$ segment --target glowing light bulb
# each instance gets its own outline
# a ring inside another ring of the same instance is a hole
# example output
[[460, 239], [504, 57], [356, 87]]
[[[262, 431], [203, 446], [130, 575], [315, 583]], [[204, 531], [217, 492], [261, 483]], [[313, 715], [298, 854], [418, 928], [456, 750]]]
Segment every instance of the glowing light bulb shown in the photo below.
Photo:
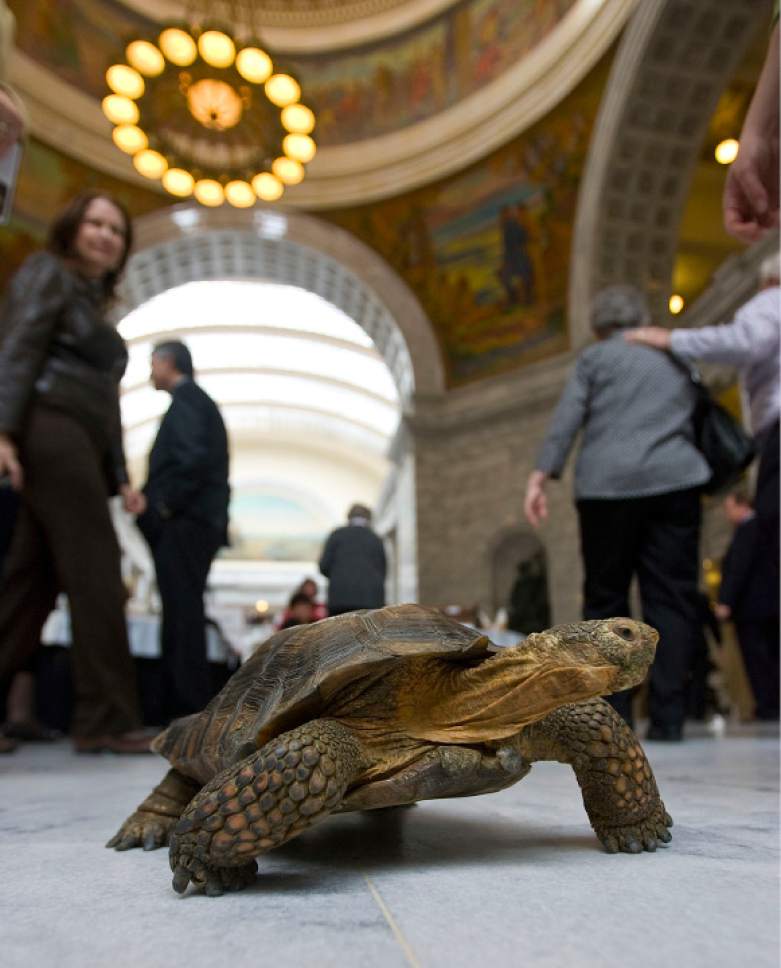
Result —
[[164, 156], [158, 152], [151, 149], [146, 149], [137, 153], [133, 158], [133, 164], [137, 171], [145, 177], [152, 179], [160, 179], [168, 167], [168, 163]]
[[241, 50], [236, 57], [236, 68], [240, 75], [252, 83], [262, 84], [269, 78], [273, 70], [272, 61], [268, 54], [259, 48], [248, 47]]
[[179, 28], [167, 28], [159, 34], [158, 42], [164, 55], [172, 64], [182, 67], [191, 65], [196, 59], [198, 52], [195, 40], [185, 31]]
[[316, 152], [316, 146], [314, 140], [307, 135], [299, 134], [288, 134], [283, 140], [283, 148], [285, 153], [289, 158], [302, 163], [306, 163], [312, 160]]
[[106, 73], [106, 80], [109, 87], [117, 94], [132, 99], [137, 99], [143, 95], [145, 88], [145, 84], [141, 75], [132, 67], [122, 64], [110, 66]]
[[680, 313], [683, 309], [685, 304], [684, 298], [678, 294], [674, 294], [670, 296], [669, 303], [669, 310], [671, 314], [676, 315]]
[[274, 74], [265, 82], [265, 91], [268, 98], [272, 103], [279, 107], [284, 107], [298, 101], [301, 91], [299, 84], [291, 77], [286, 74]]
[[139, 119], [139, 109], [133, 100], [116, 94], [112, 94], [105, 97], [102, 102], [102, 109], [104, 114], [112, 123], [120, 125], [123, 124], [135, 125]]
[[194, 186], [194, 194], [196, 199], [202, 204], [209, 207], [216, 207], [222, 204], [224, 200], [224, 191], [222, 185], [217, 181], [213, 179], [199, 179]]
[[252, 181], [252, 187], [260, 199], [267, 201], [274, 201], [281, 197], [284, 191], [284, 186], [272, 173], [264, 172], [255, 176]]
[[228, 68], [235, 60], [235, 46], [233, 41], [227, 34], [217, 30], [209, 30], [201, 34], [198, 40], [198, 49], [203, 59], [210, 65], [217, 68]]
[[739, 143], [735, 138], [730, 138], [722, 141], [716, 146], [714, 154], [717, 162], [723, 165], [728, 165], [735, 161], [737, 157], [739, 149]]
[[275, 159], [272, 165], [272, 172], [282, 183], [289, 185], [299, 184], [304, 179], [304, 168], [298, 161], [285, 157], [280, 157]]
[[226, 185], [224, 190], [226, 200], [235, 207], [240, 208], [248, 208], [255, 204], [257, 199], [254, 190], [250, 184], [241, 180], [233, 180]]
[[189, 172], [180, 168], [170, 168], [162, 175], [162, 182], [163, 186], [169, 193], [179, 197], [189, 197], [193, 192], [195, 180]]
[[308, 134], [315, 128], [315, 117], [311, 109], [302, 104], [297, 103], [286, 106], [281, 113], [281, 121], [286, 130], [291, 133]]
[[143, 130], [134, 125], [127, 124], [125, 125], [120, 125], [113, 130], [112, 134], [112, 138], [116, 146], [121, 150], [129, 154], [133, 154], [146, 148], [148, 143], [147, 137]]
[[126, 55], [129, 62], [139, 73], [149, 77], [155, 77], [162, 73], [165, 67], [165, 60], [160, 50], [151, 42], [143, 40], [137, 40], [130, 43], [126, 49]]

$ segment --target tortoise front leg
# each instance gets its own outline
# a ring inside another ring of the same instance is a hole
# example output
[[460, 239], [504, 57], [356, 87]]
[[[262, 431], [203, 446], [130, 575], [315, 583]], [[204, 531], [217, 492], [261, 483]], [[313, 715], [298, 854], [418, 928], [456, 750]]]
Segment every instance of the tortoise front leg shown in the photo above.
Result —
[[141, 846], [146, 851], [155, 849], [168, 844], [170, 831], [200, 787], [199, 783], [187, 777], [175, 769], [170, 769], [161, 782], [125, 821], [117, 833], [107, 842], [106, 847], [122, 851]]
[[193, 800], [174, 829], [171, 840], [170, 857], [174, 890], [182, 894], [191, 881], [212, 896], [222, 894], [224, 889], [238, 889], [252, 882], [257, 868], [253, 858], [285, 842], [326, 817], [339, 805], [348, 786], [364, 770], [365, 760], [361, 745], [351, 730], [335, 720], [315, 720], [281, 735], [254, 753], [214, 777]]
[[613, 708], [601, 698], [562, 707], [523, 731], [520, 738], [521, 752], [531, 760], [554, 760], [572, 765], [582, 792], [585, 807], [594, 831], [608, 852], [638, 853], [655, 850], [659, 842], [666, 843], [672, 839], [668, 829], [673, 823], [662, 802], [649, 764], [635, 735]]

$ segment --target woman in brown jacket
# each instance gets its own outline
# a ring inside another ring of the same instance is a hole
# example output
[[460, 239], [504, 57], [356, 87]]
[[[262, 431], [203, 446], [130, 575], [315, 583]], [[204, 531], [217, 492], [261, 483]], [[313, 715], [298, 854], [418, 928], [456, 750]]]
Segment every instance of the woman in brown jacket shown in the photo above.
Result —
[[75, 706], [71, 731], [77, 752], [142, 752], [148, 748], [148, 738], [138, 733], [140, 715], [124, 612], [126, 594], [121, 578], [119, 549], [108, 507], [109, 495], [119, 492], [128, 512], [141, 513], [145, 498], [129, 485], [123, 453], [119, 404], [119, 383], [127, 362], [126, 344], [104, 315], [132, 245], [130, 217], [119, 203], [102, 193], [90, 192], [77, 197], [52, 225], [46, 250], [32, 255], [12, 278], [0, 316], [0, 475], [21, 494], [21, 506], [4, 572], [0, 605], [0, 678], [20, 669], [39, 645], [41, 629], [61, 590], [68, 595], [73, 633], [72, 660]]

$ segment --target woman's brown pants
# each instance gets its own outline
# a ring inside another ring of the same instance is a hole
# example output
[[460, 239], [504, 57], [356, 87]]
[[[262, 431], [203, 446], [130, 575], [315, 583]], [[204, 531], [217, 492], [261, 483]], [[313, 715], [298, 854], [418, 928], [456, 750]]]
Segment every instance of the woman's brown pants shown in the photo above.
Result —
[[126, 596], [121, 577], [119, 548], [108, 507], [108, 493], [98, 450], [81, 423], [65, 413], [36, 404], [29, 416], [20, 449], [24, 478], [22, 501], [0, 589], [0, 677], [11, 675], [29, 659], [39, 645], [41, 629], [60, 591], [67, 593], [72, 625], [71, 661], [75, 700], [71, 730], [73, 737], [86, 738], [119, 734], [138, 727], [140, 721], [134, 665], [130, 654], [124, 610]]

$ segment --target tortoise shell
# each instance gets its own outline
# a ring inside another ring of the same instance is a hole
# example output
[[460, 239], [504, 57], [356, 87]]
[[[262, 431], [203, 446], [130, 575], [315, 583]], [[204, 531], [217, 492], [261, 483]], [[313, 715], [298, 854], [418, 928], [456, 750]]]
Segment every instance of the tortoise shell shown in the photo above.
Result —
[[415, 656], [441, 657], [455, 662], [470, 661], [493, 652], [495, 648], [482, 634], [450, 619], [435, 610], [408, 603], [376, 610], [355, 612], [284, 630], [274, 635], [255, 652], [202, 712], [177, 720], [154, 741], [153, 749], [167, 758], [176, 769], [204, 783], [227, 766], [239, 761], [279, 734], [319, 716], [332, 695], [352, 681]]

